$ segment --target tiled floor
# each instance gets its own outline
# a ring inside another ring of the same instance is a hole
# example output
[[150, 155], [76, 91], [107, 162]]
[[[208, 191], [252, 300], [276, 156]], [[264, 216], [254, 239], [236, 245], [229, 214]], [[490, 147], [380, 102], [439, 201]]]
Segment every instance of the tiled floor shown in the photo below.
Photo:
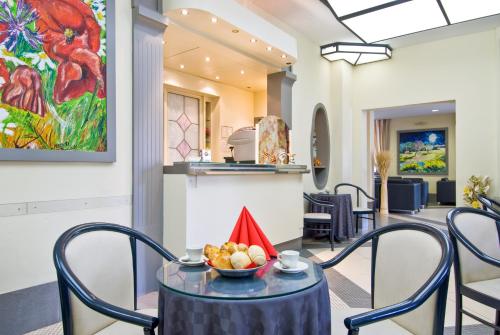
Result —
[[[359, 249], [334, 268], [326, 271], [330, 289], [330, 298], [332, 310], [348, 310], [352, 308], [370, 308], [370, 272], [371, 252], [370, 245], [368, 244]], [[382, 217], [377, 220], [379, 225], [384, 225], [402, 222], [418, 222], [428, 224], [446, 231], [445, 217], [450, 208], [433, 208], [423, 210], [416, 215], [392, 214], [386, 217]], [[334, 252], [330, 251], [328, 244], [320, 244], [316, 243], [307, 243], [307, 248], [302, 251], [303, 255], [319, 261], [324, 261], [339, 253], [349, 242], [337, 244]], [[454, 280], [452, 272], [449, 288], [445, 324], [445, 335], [454, 335], [455, 300], [454, 293]], [[472, 319], [464, 316], [463, 335], [482, 335], [493, 334], [492, 330], [478, 323]], [[466, 300], [464, 302], [465, 307], [489, 320], [494, 320], [494, 311], [474, 302]], [[62, 334], [62, 327], [60, 323], [28, 333], [30, 335], [57, 335]], [[139, 299], [139, 307], [155, 307], [157, 299], [156, 293], [152, 293]], [[371, 222], [364, 222], [360, 234], [365, 233], [371, 229]], [[334, 330], [334, 334], [347, 334], [344, 330]]]

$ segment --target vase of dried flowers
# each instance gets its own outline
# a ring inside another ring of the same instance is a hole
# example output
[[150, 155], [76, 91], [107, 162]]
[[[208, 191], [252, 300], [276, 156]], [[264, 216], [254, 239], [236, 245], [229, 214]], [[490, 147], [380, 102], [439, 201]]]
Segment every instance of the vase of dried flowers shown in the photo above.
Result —
[[381, 180], [380, 203], [380, 215], [389, 215], [388, 206], [388, 192], [387, 185], [388, 179], [389, 169], [391, 162], [391, 156], [389, 151], [380, 151], [375, 156], [375, 162], [378, 172], [380, 175]]

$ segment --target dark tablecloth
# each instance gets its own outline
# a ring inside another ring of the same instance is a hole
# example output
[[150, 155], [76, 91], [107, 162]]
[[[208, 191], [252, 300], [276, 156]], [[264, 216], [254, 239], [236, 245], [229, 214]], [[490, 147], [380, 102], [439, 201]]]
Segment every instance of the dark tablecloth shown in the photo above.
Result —
[[323, 278], [319, 283], [305, 290], [289, 295], [265, 299], [238, 300], [212, 299], [190, 296], [178, 293], [160, 285], [159, 296], [159, 314], [160, 322], [158, 327], [159, 335], [291, 335], [331, 335], [331, 320], [329, 294], [326, 278]]
[[[339, 239], [345, 239], [354, 237], [354, 227], [353, 210], [351, 196], [350, 194], [324, 194], [321, 193], [317, 194], [311, 194], [312, 197], [319, 200], [327, 201], [335, 205], [335, 211], [333, 214], [335, 221], [335, 237]], [[318, 206], [313, 204], [310, 208], [311, 212], [328, 212], [328, 208]]]

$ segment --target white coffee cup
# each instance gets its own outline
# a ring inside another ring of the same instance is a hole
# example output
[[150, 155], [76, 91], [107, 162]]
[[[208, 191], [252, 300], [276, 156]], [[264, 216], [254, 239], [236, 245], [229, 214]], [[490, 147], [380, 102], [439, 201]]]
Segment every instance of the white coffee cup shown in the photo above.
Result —
[[187, 248], [186, 251], [189, 261], [196, 262], [202, 261], [201, 260], [203, 252], [203, 248]]
[[286, 268], [296, 268], [299, 258], [299, 253], [298, 251], [290, 250], [285, 250], [278, 255], [278, 259], [283, 267]]

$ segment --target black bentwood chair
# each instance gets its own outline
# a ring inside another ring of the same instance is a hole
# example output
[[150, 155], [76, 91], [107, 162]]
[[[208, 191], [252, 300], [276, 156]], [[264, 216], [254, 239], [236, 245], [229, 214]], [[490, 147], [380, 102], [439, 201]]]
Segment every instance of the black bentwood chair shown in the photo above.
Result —
[[477, 197], [479, 202], [480, 202], [483, 207], [484, 210], [500, 215], [500, 203], [484, 195], [478, 195]]
[[444, 323], [449, 274], [452, 261], [452, 248], [450, 240], [444, 232], [427, 225], [415, 223], [401, 223], [383, 227], [367, 233], [332, 259], [319, 265], [325, 269], [335, 266], [355, 250], [368, 241], [372, 241], [371, 290], [371, 299], [372, 309], [352, 309], [361, 314], [343, 317], [341, 311], [336, 310], [332, 314], [332, 327], [334, 335], [344, 334], [345, 326], [348, 330], [348, 335], [358, 335], [362, 327], [361, 334], [378, 335], [406, 334], [423, 335], [442, 335], [444, 330]]
[[[500, 216], [494, 213], [472, 208], [456, 208], [448, 213], [447, 218], [448, 227], [454, 248], [455, 264], [456, 302], [456, 335], [460, 335], [462, 331], [462, 313], [467, 315], [478, 321], [495, 329], [495, 335], [500, 335]], [[496, 310], [496, 320], [494, 324], [479, 317], [464, 309], [462, 303], [462, 295]]]
[[[356, 207], [353, 207], [353, 213], [356, 218], [356, 233], [358, 233], [359, 227], [359, 220], [364, 218], [370, 220], [372, 220], [373, 224], [373, 229], [376, 229], [376, 210], [377, 206], [375, 198], [367, 194], [367, 192], [360, 187], [352, 184], [346, 183], [340, 183], [335, 186], [334, 191], [335, 194], [338, 194], [338, 189], [342, 187], [354, 188], [356, 191]], [[373, 201], [373, 208], [364, 207], [360, 207], [360, 193], [364, 195], [368, 199]], [[371, 215], [371, 217], [365, 216], [363, 215]]]
[[304, 214], [304, 231], [328, 231], [329, 235], [328, 234], [332, 252], [334, 249], [334, 230], [335, 226], [334, 221], [334, 211], [335, 207], [332, 203], [312, 198], [309, 194], [303, 193], [303, 197], [309, 202], [309, 205], [315, 205], [319, 207], [327, 208], [328, 213], [319, 213], [309, 212]]
[[154, 330], [159, 322], [156, 309], [137, 310], [136, 251], [137, 241], [143, 242], [167, 260], [176, 260], [175, 256], [147, 236], [130, 228], [110, 223], [89, 223], [73, 227], [61, 235], [55, 245], [53, 255], [58, 278], [64, 335], [88, 335], [92, 334], [107, 335], [117, 334], [124, 335], [154, 335]]

